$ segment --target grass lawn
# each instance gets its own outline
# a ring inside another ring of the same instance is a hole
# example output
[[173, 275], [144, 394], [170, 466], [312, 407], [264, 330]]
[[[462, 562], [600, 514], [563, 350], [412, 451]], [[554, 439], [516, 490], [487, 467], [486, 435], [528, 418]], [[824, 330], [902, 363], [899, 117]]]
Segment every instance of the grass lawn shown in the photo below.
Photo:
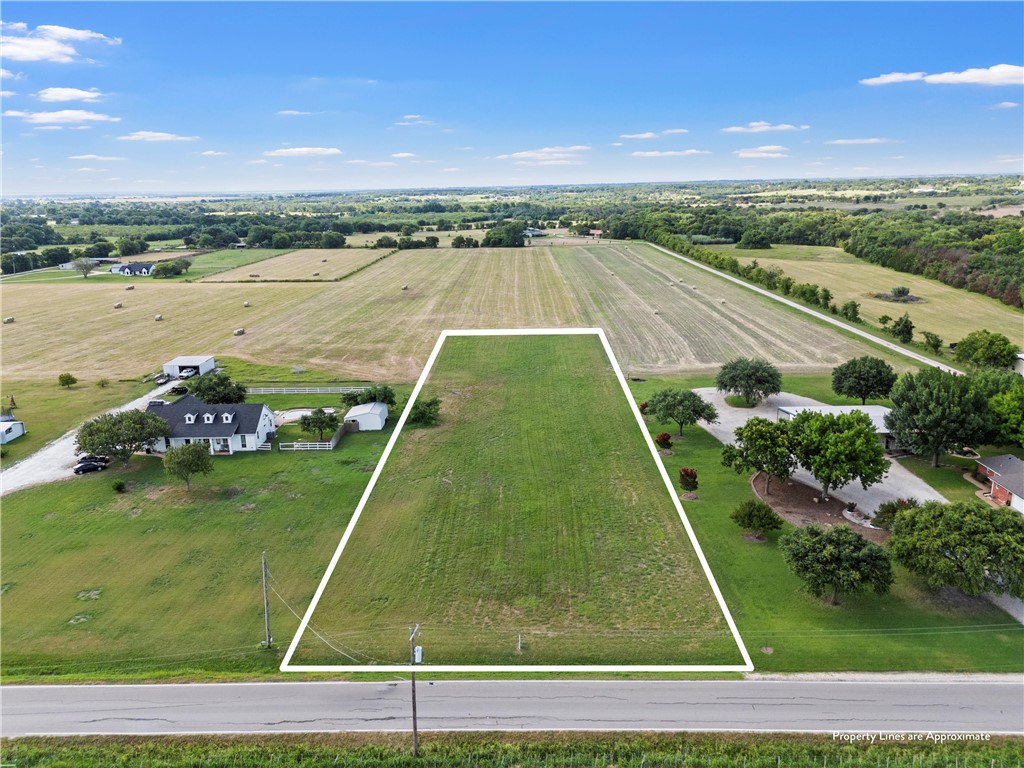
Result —
[[442, 425], [403, 431], [310, 622], [320, 637], [305, 634], [292, 663], [406, 663], [408, 656], [407, 626], [419, 622], [431, 664], [737, 664], [743, 661], [597, 336], [448, 337], [420, 397], [441, 396]]
[[70, 388], [59, 387], [56, 381], [58, 372], [54, 371], [53, 381], [4, 380], [0, 386], [0, 401], [5, 407], [13, 394], [18, 407], [14, 411], [15, 419], [25, 422], [27, 433], [4, 447], [3, 466], [8, 466], [24, 458], [88, 419], [142, 395], [153, 388], [152, 384], [135, 381], [110, 380], [109, 386], [102, 388], [96, 386], [96, 380], [81, 380]]
[[[1024, 671], [1024, 627], [986, 601], [930, 589], [918, 578], [897, 565], [895, 586], [888, 595], [880, 597], [872, 593], [846, 598], [835, 608], [804, 592], [798, 579], [787, 568], [777, 547], [778, 536], [793, 528], [789, 525], [760, 544], [748, 542], [728, 515], [743, 499], [754, 498], [746, 476], [738, 475], [721, 465], [721, 444], [703, 430], [691, 426], [681, 438], [674, 438], [673, 455], [664, 459], [671, 478], [684, 466], [698, 469], [700, 500], [684, 502], [686, 511], [758, 671], [788, 672], [838, 670], [920, 670], [982, 672]], [[827, 384], [828, 377], [783, 377], [784, 390], [815, 397]], [[661, 380], [631, 385], [638, 402], [672, 381]], [[651, 434], [674, 430], [675, 424], [649, 424]], [[690, 380], [676, 386], [700, 386]]]
[[[337, 450], [329, 452], [262, 452], [215, 458], [213, 474], [193, 479], [191, 496], [180, 482], [169, 481], [156, 457], [135, 457], [129, 466], [17, 492], [5, 497], [2, 541], [4, 676], [70, 674], [111, 676], [168, 671], [200, 677], [216, 672], [276, 673], [281, 649], [268, 653], [257, 650], [263, 635], [260, 553], [266, 549], [272, 578], [272, 628], [279, 645], [290, 640], [324, 570], [388, 437], [388, 432], [347, 434]], [[110, 486], [118, 478], [128, 481], [128, 493], [116, 494]]]

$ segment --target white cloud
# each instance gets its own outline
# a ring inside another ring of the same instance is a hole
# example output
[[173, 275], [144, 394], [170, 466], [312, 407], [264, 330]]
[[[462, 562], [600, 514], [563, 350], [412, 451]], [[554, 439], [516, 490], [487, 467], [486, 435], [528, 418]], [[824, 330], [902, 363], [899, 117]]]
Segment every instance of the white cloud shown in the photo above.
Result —
[[861, 84], [870, 86], [913, 81], [941, 84], [969, 84], [993, 86], [1011, 86], [1024, 84], [1024, 67], [1017, 65], [1000, 64], [985, 68], [969, 68], [962, 71], [930, 74], [919, 72], [910, 73], [894, 72], [860, 80]]
[[789, 157], [787, 148], [779, 145], [765, 145], [754, 148], [742, 149], [732, 152], [740, 158], [784, 158]]
[[623, 146], [623, 142], [614, 142], [610, 143], [610, 146], [619, 147]]
[[322, 156], [341, 155], [342, 151], [338, 148], [314, 147], [295, 147], [264, 151], [263, 155], [269, 157], [293, 157]]
[[662, 135], [669, 135], [689, 133], [688, 129], [680, 128], [676, 128], [674, 129], [668, 129], [661, 132]]
[[1020, 166], [1024, 166], [1024, 156], [1020, 155], [1000, 155], [995, 158], [993, 162], [1002, 163], [1011, 163]]
[[804, 163], [804, 165], [809, 166], [821, 166], [825, 165], [825, 163], [821, 161], [814, 161], [812, 162]]
[[799, 125], [785, 124], [772, 124], [766, 121], [751, 121], [745, 126], [732, 126], [721, 129], [723, 132], [738, 133], [754, 133], [778, 131], [790, 131], [807, 130], [811, 126], [804, 124]]
[[588, 151], [592, 147], [585, 145], [573, 145], [569, 146], [555, 146], [500, 155], [496, 156], [496, 159], [503, 160], [511, 159], [516, 161], [516, 165], [559, 165], [578, 164], [582, 162], [581, 152]]
[[990, 109], [1009, 109], [1019, 107], [1020, 105], [1019, 103], [1008, 101], [1004, 101], [990, 107]]
[[446, 168], [442, 169], [444, 173], [445, 172], [457, 172], [461, 171], [461, 169], [456, 167], [449, 167], [451, 168]]
[[344, 162], [348, 164], [365, 165], [371, 167], [393, 167], [398, 165], [397, 163], [389, 161], [379, 161], [375, 162], [362, 159], [345, 160]]
[[73, 43], [103, 42], [113, 46], [121, 43], [121, 38], [113, 38], [96, 32], [54, 25], [41, 25], [31, 32], [27, 24], [19, 23], [2, 24], [4, 34], [0, 35], [0, 44], [3, 48], [3, 54], [8, 60], [29, 62], [44, 61], [56, 63], [71, 63], [77, 61], [91, 61], [81, 58]]
[[221, 151], [210, 150], [209, 150], [198, 153], [202, 156], [223, 156], [229, 154]]
[[87, 167], [81, 167], [83, 168], [74, 169], [78, 172], [87, 172], [91, 173], [100, 172], [109, 172], [109, 169], [102, 169]]
[[917, 81], [923, 80], [927, 73], [921, 72], [906, 73], [900, 72], [893, 72], [875, 77], [862, 79], [858, 81], [861, 84], [870, 86], [883, 85], [895, 83]]
[[124, 157], [112, 156], [104, 156], [93, 154], [81, 155], [69, 156], [68, 159], [75, 160], [81, 160], [110, 161], [117, 161], [124, 160]]
[[93, 126], [87, 125], [73, 125], [68, 127], [68, 130], [91, 130]]
[[29, 123], [46, 124], [55, 124], [78, 123], [91, 121], [96, 122], [119, 122], [122, 118], [83, 110], [61, 110], [50, 112], [28, 112], [9, 110], [2, 114], [7, 117], [19, 117]]
[[316, 112], [295, 110], [280, 110], [275, 114], [282, 116], [306, 116], [310, 115], [321, 114]]
[[390, 157], [399, 158], [412, 158], [417, 156], [413, 153], [407, 152], [401, 152], [397, 153], [393, 153]]
[[0, 68], [0, 79], [21, 79], [21, 74], [17, 75], [13, 73], [9, 70], [5, 68]]
[[11, 97], [16, 95], [15, 91], [3, 90], [0, 93], [0, 97], [7, 98]]
[[91, 102], [97, 101], [105, 95], [95, 88], [87, 90], [72, 88], [51, 87], [41, 90], [34, 95], [42, 101], [49, 102], [84, 101]]
[[422, 115], [418, 114], [406, 114], [408, 115], [403, 115], [403, 119], [408, 120], [417, 120], [422, 119]]
[[258, 159], [246, 161], [246, 164], [257, 165], [270, 164], [270, 161], [265, 159]]
[[146, 131], [137, 131], [127, 135], [118, 137], [118, 140], [156, 142], [163, 142], [194, 141], [200, 138], [197, 136], [184, 136], [166, 132]]
[[894, 155], [896, 156], [892, 156], [888, 159], [896, 160], [900, 160], [905, 159], [905, 155]]
[[[55, 125], [45, 125], [41, 126], [37, 126], [32, 130], [41, 131], [56, 131], [63, 130], [63, 126]], [[26, 135], [32, 135], [30, 134], [23, 134]]]
[[632, 139], [652, 139], [657, 138], [660, 134], [653, 132], [649, 131], [647, 132], [632, 134], [621, 134], [619, 138]]
[[823, 142], [828, 145], [870, 145], [894, 143], [901, 143], [896, 140], [885, 138], [863, 138], [859, 139], [837, 139]]
[[630, 154], [635, 157], [664, 157], [687, 156], [707, 154], [711, 154], [711, 151], [692, 149], [685, 150], [651, 151], [637, 151]]
[[395, 122], [394, 125], [399, 126], [431, 125], [435, 124], [433, 120], [416, 119], [411, 120], [404, 120]]

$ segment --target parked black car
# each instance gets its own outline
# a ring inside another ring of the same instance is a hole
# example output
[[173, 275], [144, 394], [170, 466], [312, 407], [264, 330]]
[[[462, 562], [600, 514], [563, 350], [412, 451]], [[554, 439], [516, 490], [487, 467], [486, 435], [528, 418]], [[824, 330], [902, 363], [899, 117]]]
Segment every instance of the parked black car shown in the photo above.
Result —
[[168, 390], [169, 394], [174, 395], [184, 395], [188, 393], [189, 389], [184, 386], [176, 386]]
[[105, 470], [106, 466], [104, 464], [92, 462], [85, 462], [77, 465], [74, 469], [74, 474], [79, 475], [92, 472]]
[[78, 458], [77, 461], [78, 464], [87, 463], [93, 463], [105, 465], [109, 464], [109, 458], [105, 456], [84, 455]]

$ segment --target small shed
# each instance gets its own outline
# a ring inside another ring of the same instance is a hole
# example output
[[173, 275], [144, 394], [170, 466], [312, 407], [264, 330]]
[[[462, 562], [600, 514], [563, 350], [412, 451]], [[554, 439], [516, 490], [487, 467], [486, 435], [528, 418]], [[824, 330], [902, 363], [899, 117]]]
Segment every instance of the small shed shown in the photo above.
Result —
[[994, 500], [1024, 513], [1024, 461], [1010, 453], [999, 456], [977, 460], [978, 472], [987, 477], [991, 484], [991, 495]]
[[354, 406], [345, 414], [344, 421], [346, 425], [354, 424], [358, 429], [357, 431], [378, 431], [384, 429], [388, 415], [388, 406], [384, 403], [373, 402]]
[[164, 373], [174, 378], [178, 378], [182, 371], [190, 368], [195, 369], [198, 375], [202, 375], [215, 369], [216, 365], [215, 357], [211, 356], [198, 355], [200, 356], [179, 356], [164, 364], [162, 369]]
[[0, 445], [4, 445], [25, 434], [26, 431], [24, 422], [13, 420], [0, 421]]

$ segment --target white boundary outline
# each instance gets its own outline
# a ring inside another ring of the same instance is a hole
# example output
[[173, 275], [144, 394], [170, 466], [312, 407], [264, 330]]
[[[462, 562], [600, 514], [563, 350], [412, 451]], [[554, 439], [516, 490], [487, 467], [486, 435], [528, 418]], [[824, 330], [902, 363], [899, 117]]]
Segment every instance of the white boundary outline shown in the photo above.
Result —
[[[280, 666], [282, 672], [412, 672], [418, 670], [422, 672], [738, 672], [753, 671], [754, 666], [675, 490], [606, 336], [602, 328], [446, 330], [441, 333], [411, 394], [405, 408], [364, 492]], [[451, 336], [530, 336], [534, 335], [595, 335], [599, 338], [664, 482], [744, 661], [741, 665], [420, 665], [310, 665], [292, 664], [291, 660], [330, 578], [393, 449], [420, 392], [446, 339]]]

